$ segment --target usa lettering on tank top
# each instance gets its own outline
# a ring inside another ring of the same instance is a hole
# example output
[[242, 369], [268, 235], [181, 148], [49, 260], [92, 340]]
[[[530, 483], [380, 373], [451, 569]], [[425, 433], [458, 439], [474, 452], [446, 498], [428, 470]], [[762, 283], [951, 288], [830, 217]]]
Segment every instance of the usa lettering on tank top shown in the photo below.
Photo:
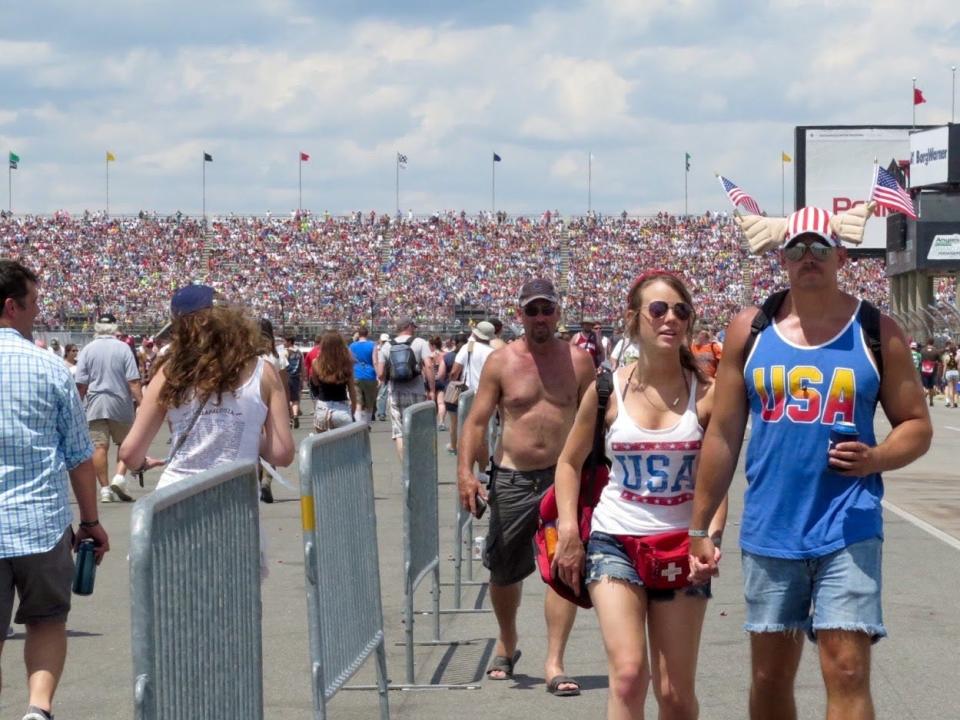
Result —
[[644, 536], [688, 528], [691, 515], [696, 464], [704, 434], [696, 413], [697, 382], [691, 378], [689, 400], [678, 422], [669, 428], [655, 430], [639, 427], [625, 410], [618, 373], [614, 373], [614, 390], [618, 399], [617, 416], [606, 433], [607, 456], [612, 462], [609, 484], [604, 489], [593, 516], [592, 529], [610, 534]]
[[751, 427], [745, 467], [748, 484], [741, 527], [741, 547], [754, 554], [792, 559], [820, 557], [859, 541], [882, 536], [882, 480], [879, 473], [858, 479], [841, 475], [829, 467], [827, 451], [831, 426], [838, 420], [856, 424], [862, 443], [875, 445], [873, 422], [881, 382], [856, 313], [835, 337], [816, 347], [799, 346], [783, 337], [775, 323], [761, 332], [743, 370], [750, 410]]

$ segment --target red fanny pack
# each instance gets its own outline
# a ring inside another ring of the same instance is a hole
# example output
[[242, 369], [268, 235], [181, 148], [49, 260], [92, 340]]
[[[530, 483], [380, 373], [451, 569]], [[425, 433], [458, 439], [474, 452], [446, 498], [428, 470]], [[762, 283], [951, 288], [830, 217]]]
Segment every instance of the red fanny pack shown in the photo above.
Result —
[[616, 535], [617, 539], [622, 543], [627, 554], [631, 560], [643, 584], [650, 589], [676, 589], [688, 586], [689, 564], [689, 539], [687, 529], [654, 535], [640, 537], [636, 536]]

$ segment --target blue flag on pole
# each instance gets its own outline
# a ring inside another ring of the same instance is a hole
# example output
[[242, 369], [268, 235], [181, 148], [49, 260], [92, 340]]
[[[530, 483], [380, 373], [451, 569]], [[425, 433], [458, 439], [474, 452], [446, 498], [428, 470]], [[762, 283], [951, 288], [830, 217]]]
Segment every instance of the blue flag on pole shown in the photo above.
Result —
[[493, 162], [501, 162], [502, 158], [495, 152], [493, 154]]

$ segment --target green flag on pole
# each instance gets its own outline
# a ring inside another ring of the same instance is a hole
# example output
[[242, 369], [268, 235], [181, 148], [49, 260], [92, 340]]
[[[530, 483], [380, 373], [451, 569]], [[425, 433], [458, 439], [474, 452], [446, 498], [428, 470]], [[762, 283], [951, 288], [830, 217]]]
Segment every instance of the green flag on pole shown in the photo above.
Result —
[[689, 153], [685, 153], [685, 168], [688, 172], [690, 169], [691, 156]]
[[9, 154], [9, 165], [10, 169], [17, 169], [20, 161], [20, 157], [11, 151]]

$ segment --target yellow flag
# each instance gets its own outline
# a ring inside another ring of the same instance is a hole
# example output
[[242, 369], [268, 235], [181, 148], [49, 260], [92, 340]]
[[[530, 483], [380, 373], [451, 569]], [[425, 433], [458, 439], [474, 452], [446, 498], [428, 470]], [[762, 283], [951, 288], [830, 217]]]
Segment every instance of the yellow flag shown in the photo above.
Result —
[[788, 153], [782, 152], [782, 161], [785, 162], [792, 162], [792, 157], [787, 154]]
[[112, 152], [108, 151], [106, 151], [106, 160], [107, 162], [111, 162], [116, 161], [116, 157]]

